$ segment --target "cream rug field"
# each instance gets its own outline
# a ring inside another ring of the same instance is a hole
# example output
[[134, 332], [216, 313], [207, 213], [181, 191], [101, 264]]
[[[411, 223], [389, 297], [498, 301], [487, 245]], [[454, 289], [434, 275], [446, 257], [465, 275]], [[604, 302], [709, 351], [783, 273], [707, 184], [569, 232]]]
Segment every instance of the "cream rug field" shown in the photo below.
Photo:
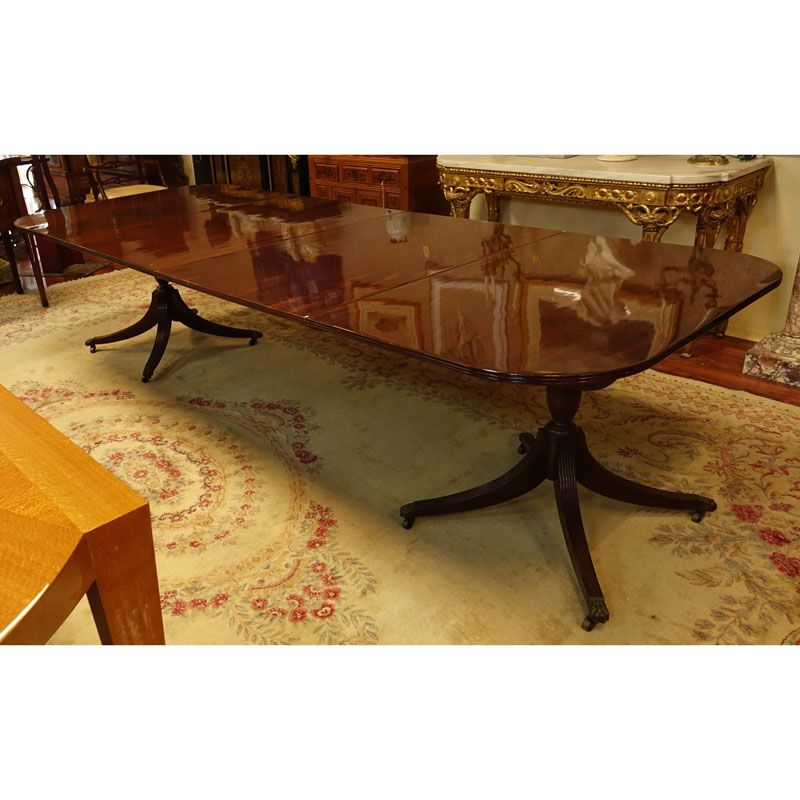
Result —
[[[467, 488], [496, 477], [516, 462], [517, 433], [546, 423], [543, 389], [489, 383], [284, 321], [187, 290], [181, 294], [208, 319], [265, 332], [258, 346], [192, 332], [176, 324], [164, 359], [148, 385], [139, 380], [154, 334], [103, 347], [91, 355], [83, 340], [131, 324], [149, 303], [153, 280], [128, 270], [51, 287], [51, 308], [42, 309], [34, 292], [0, 299], [0, 381], [150, 502], [167, 642], [173, 644], [513, 644], [797, 643], [800, 639], [800, 409], [650, 371], [587, 395], [578, 417], [595, 457], [621, 475], [660, 487], [709, 494], [720, 507], [697, 525], [685, 514], [624, 505], [581, 490], [583, 521], [612, 619], [588, 634], [579, 627], [585, 613], [566, 552], [549, 481], [527, 496], [493, 508], [458, 515], [420, 518], [411, 530], [402, 529], [398, 509], [404, 502]], [[85, 600], [51, 642], [74, 644], [98, 642]]]

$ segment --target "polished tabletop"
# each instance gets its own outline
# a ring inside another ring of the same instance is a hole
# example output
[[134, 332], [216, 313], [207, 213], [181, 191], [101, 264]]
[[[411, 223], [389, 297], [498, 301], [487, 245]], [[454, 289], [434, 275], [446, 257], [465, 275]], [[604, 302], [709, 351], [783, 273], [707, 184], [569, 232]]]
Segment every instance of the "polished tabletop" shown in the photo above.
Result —
[[191, 186], [48, 211], [19, 219], [17, 228], [148, 274], [271, 313], [302, 320], [312, 327], [331, 329], [469, 373], [498, 380], [547, 385], [599, 386], [646, 368], [777, 286], [782, 274], [776, 266], [758, 257], [727, 251], [601, 237], [362, 206], [226, 186]]

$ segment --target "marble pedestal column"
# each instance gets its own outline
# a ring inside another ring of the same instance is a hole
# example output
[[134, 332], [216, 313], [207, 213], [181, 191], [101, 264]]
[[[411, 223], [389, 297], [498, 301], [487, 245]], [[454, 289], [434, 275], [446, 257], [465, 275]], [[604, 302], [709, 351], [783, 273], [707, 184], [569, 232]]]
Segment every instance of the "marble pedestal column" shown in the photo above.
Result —
[[768, 335], [749, 350], [746, 354], [743, 366], [743, 374], [754, 376], [781, 383], [800, 387], [800, 262], [794, 283], [785, 326], [781, 333]]

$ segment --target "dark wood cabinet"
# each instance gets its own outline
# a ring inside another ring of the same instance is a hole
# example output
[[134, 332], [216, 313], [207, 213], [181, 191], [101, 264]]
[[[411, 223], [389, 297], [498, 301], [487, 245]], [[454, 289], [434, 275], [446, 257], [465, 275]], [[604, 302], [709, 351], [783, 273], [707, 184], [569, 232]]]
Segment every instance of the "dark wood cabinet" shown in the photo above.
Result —
[[196, 155], [192, 157], [196, 184], [232, 184], [244, 187], [308, 196], [308, 157], [304, 155]]
[[435, 155], [308, 155], [310, 196], [394, 209], [447, 214], [448, 210], [439, 188]]

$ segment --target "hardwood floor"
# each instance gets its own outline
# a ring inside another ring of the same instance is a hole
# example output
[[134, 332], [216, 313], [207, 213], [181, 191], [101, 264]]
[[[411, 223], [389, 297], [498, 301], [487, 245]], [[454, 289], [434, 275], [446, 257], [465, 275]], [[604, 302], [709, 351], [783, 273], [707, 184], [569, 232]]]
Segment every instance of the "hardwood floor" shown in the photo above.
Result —
[[[746, 351], [753, 345], [751, 341], [728, 336], [718, 337], [710, 334], [701, 337], [694, 343], [692, 359], [681, 358], [677, 353], [666, 358], [653, 368], [658, 371], [709, 383], [732, 389], [744, 391], [794, 405], [800, 405], [800, 389], [744, 375], [741, 371]], [[18, 248], [15, 252], [18, 261], [20, 273], [27, 291], [35, 291], [30, 265], [24, 248]], [[14, 294], [13, 284], [0, 284], [0, 295]], [[47, 277], [48, 285], [79, 278]], [[122, 268], [110, 265], [94, 273], [94, 275]]]
[[755, 344], [748, 340], [728, 336], [720, 337], [709, 334], [699, 337], [694, 344], [692, 357], [688, 359], [682, 358], [676, 353], [662, 360], [654, 369], [658, 371], [722, 386], [726, 388], [744, 391], [794, 405], [800, 405], [800, 388], [793, 387], [741, 374], [746, 351]]

